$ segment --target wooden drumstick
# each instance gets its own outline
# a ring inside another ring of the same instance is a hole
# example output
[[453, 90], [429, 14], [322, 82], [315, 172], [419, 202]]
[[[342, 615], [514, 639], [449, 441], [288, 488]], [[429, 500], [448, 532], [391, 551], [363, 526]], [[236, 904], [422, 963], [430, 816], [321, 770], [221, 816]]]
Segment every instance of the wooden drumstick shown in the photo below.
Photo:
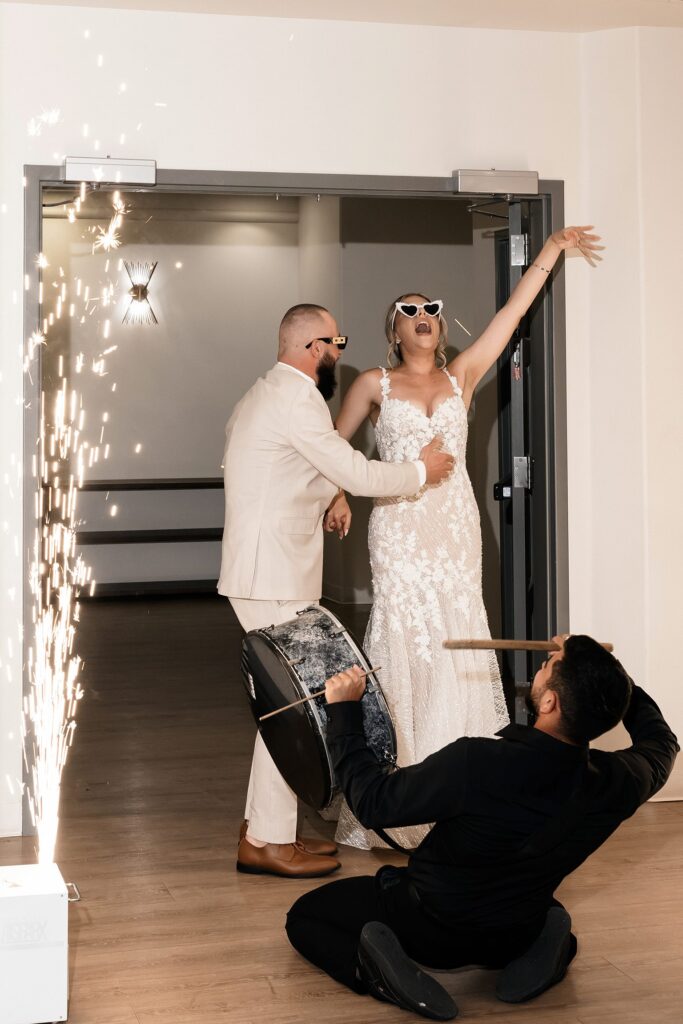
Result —
[[[556, 652], [561, 648], [552, 641], [513, 640], [507, 639], [458, 639], [444, 641], [442, 646], [446, 649], [457, 650], [461, 649], [472, 650], [525, 650], [551, 652]], [[607, 651], [613, 651], [613, 644], [605, 642], [600, 645]]]
[[[324, 688], [316, 692], [259, 717], [258, 721], [263, 721], [301, 704], [325, 695], [325, 690]], [[381, 666], [370, 669], [362, 673], [360, 678], [365, 678], [369, 675], [380, 670]]]

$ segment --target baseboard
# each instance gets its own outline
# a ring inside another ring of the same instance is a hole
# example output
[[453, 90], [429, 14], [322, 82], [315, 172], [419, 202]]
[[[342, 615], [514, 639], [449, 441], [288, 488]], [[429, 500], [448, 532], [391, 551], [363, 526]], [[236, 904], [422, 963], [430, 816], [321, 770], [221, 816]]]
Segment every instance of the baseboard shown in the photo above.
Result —
[[217, 587], [217, 580], [175, 580], [119, 582], [103, 582], [96, 585], [94, 594], [90, 595], [88, 590], [84, 589], [79, 598], [80, 601], [90, 601], [121, 597], [180, 596], [215, 594]]

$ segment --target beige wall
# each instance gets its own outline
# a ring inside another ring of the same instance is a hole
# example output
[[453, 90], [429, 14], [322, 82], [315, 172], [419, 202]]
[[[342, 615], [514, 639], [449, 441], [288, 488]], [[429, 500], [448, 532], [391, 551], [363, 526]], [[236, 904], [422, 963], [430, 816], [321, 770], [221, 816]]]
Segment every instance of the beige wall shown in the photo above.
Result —
[[[683, 30], [676, 30], [664, 35], [646, 28], [639, 33], [640, 120], [639, 124], [640, 168], [640, 212], [642, 259], [642, 319], [644, 360], [642, 388], [646, 456], [644, 478], [646, 576], [644, 582], [646, 657], [645, 677], [676, 725], [679, 737], [683, 734], [683, 693], [674, 642], [681, 629], [683, 565], [683, 545], [680, 510], [683, 506], [683, 479], [680, 472], [683, 423], [680, 383], [683, 379], [683, 349], [681, 343], [681, 305], [683, 209], [676, 195], [680, 188], [683, 159], [682, 81], [683, 77]], [[683, 799], [683, 759], [665, 794]]]
[[[3, 59], [0, 65], [0, 217], [2, 224], [0, 334], [0, 476], [2, 516], [0, 535], [0, 835], [20, 828], [21, 588], [21, 426], [22, 168], [25, 163], [57, 163], [66, 154], [90, 154], [97, 139], [101, 152], [157, 159], [161, 167], [419, 175], [446, 175], [455, 167], [530, 167], [566, 182], [567, 221], [595, 220], [610, 242], [609, 263], [592, 274], [573, 260], [567, 266], [571, 600], [572, 626], [610, 633], [629, 668], [642, 673], [681, 733], [683, 709], [675, 698], [673, 675], [663, 670], [663, 638], [677, 635], [680, 606], [674, 581], [681, 576], [662, 439], [678, 428], [668, 420], [678, 373], [673, 335], [678, 324], [677, 277], [676, 191], [671, 177], [680, 165], [680, 85], [676, 69], [683, 59], [682, 33], [671, 30], [639, 30], [595, 36], [164, 14], [1, 4]], [[29, 136], [26, 126], [45, 109], [60, 109], [60, 123]], [[429, 133], [406, 137], [406, 126], [435, 125]], [[342, 78], [329, 72], [334, 67], [354, 70]], [[613, 466], [635, 466], [635, 477]], [[672, 182], [666, 198], [657, 187]], [[672, 463], [681, 443], [674, 437]], [[614, 401], [614, 417], [603, 412]]]

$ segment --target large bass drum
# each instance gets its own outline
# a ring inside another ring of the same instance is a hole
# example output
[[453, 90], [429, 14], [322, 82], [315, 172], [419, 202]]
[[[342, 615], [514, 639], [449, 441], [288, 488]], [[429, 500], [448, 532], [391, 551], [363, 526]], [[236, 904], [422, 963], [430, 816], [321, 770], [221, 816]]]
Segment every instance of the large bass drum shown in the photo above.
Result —
[[[249, 632], [244, 639], [242, 649], [242, 669], [251, 707], [266, 746], [281, 774], [297, 796], [312, 808], [319, 810], [329, 805], [338, 790], [326, 741], [327, 713], [324, 698], [308, 701], [260, 723], [261, 716], [323, 689], [327, 678], [356, 664], [366, 671], [371, 667], [362, 650], [340, 621], [327, 609], [314, 605], [300, 612], [292, 621]], [[365, 733], [368, 744], [382, 764], [391, 770], [396, 764], [396, 738], [388, 707], [374, 673], [369, 674], [361, 703]]]

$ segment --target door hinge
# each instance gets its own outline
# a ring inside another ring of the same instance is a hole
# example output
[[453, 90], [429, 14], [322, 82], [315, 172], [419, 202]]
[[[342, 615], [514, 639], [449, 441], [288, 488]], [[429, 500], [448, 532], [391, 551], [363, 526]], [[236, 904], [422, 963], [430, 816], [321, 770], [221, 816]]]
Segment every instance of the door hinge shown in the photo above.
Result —
[[533, 484], [533, 459], [529, 456], [513, 457], [513, 487], [518, 488], [522, 488], [531, 491]]
[[510, 234], [510, 266], [525, 266], [528, 264], [529, 242], [529, 238], [528, 234]]

